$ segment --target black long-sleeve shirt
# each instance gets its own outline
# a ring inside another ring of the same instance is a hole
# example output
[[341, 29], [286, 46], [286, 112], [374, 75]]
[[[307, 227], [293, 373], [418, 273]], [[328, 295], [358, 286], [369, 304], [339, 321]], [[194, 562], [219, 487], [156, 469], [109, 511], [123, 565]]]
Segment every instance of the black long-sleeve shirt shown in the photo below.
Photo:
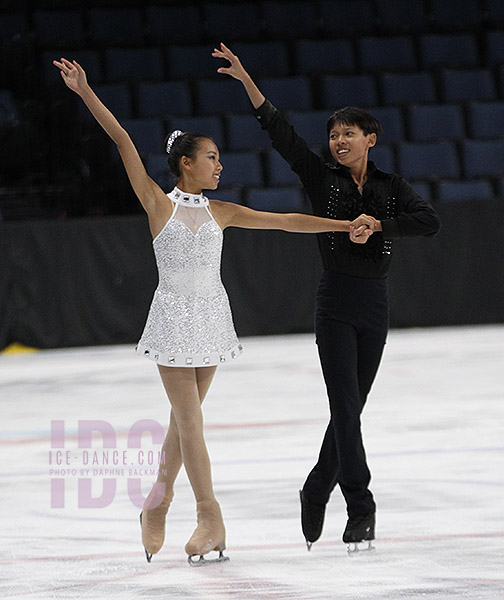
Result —
[[311, 202], [314, 214], [323, 217], [353, 220], [364, 212], [381, 221], [382, 231], [374, 233], [365, 244], [357, 244], [350, 241], [348, 234], [340, 232], [317, 234], [324, 269], [347, 275], [377, 279], [386, 277], [391, 259], [394, 239], [419, 235], [434, 236], [440, 228], [440, 221], [433, 207], [421, 198], [401, 176], [382, 172], [369, 160], [367, 170], [367, 179], [361, 195], [347, 167], [328, 163], [309, 149], [307, 143], [299, 136], [283, 114], [267, 100], [255, 111], [256, 118], [269, 135], [274, 147], [289, 164], [292, 170], [299, 176]]

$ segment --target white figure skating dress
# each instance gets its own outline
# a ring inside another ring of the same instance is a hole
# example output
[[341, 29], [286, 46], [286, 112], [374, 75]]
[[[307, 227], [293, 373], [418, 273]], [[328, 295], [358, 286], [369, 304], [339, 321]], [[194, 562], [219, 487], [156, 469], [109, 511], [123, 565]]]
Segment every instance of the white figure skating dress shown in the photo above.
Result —
[[154, 295], [144, 330], [136, 349], [137, 353], [165, 366], [191, 367], [212, 366], [227, 362], [238, 357], [243, 352], [235, 331], [228, 297], [221, 280], [220, 271], [223, 233], [209, 210], [209, 200], [204, 196], [185, 193], [176, 188], [167, 195], [175, 205], [172, 216], [153, 241], [153, 245], [159, 276], [159, 283]]

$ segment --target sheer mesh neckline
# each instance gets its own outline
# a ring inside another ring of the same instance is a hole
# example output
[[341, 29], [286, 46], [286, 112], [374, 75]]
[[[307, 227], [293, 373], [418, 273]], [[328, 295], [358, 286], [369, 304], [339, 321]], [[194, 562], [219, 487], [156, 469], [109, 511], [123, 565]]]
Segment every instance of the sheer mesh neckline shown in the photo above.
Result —
[[179, 204], [176, 204], [170, 221], [177, 221], [183, 223], [193, 234], [197, 234], [202, 226], [206, 223], [215, 221], [214, 220], [207, 206], [201, 207], [191, 207]]

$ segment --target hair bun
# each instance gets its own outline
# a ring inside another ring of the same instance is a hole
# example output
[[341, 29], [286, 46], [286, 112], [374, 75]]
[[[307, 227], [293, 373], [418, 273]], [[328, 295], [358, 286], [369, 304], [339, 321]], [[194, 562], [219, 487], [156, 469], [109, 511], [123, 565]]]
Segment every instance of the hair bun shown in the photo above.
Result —
[[170, 135], [166, 143], [166, 147], [165, 149], [167, 154], [169, 154], [172, 146], [176, 138], [184, 134], [184, 132], [180, 130], [174, 130]]

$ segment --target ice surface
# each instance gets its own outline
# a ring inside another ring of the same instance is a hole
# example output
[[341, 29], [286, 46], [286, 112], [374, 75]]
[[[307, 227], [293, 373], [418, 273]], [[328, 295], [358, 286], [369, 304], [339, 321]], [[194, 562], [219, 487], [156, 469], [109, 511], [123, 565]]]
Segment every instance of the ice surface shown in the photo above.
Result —
[[[300, 529], [298, 491], [315, 460], [329, 413], [312, 335], [242, 339], [245, 353], [236, 363], [219, 368], [205, 405], [206, 436], [213, 467], [215, 489], [226, 521], [229, 563], [196, 569], [188, 566], [183, 548], [195, 525], [194, 503], [185, 472], [180, 475], [168, 517], [165, 547], [147, 564], [140, 539], [139, 510], [128, 496], [129, 469], [144, 468], [128, 434], [137, 420], [150, 419], [166, 427], [168, 407], [155, 365], [136, 356], [131, 346], [45, 351], [30, 355], [0, 356], [0, 388], [2, 417], [0, 598], [141, 600], [158, 599], [350, 599], [388, 600], [421, 599], [491, 600], [504, 598], [504, 326], [397, 330], [390, 333], [382, 366], [363, 416], [365, 443], [373, 475], [372, 488], [378, 504], [376, 552], [349, 558], [341, 538], [346, 519], [342, 496], [337, 488], [329, 502], [323, 535], [308, 554]], [[111, 447], [104, 449], [101, 436], [94, 435], [90, 452], [98, 452], [97, 465], [85, 465], [78, 431], [79, 421], [106, 421], [112, 432]], [[58, 448], [51, 448], [51, 421], [64, 421], [64, 443], [77, 474], [63, 477], [51, 473]], [[102, 472], [92, 477], [92, 497], [99, 498], [106, 478], [116, 487], [104, 507], [91, 509], [82, 486], [80, 468], [125, 470], [108, 478]], [[127, 465], [104, 465], [102, 450], [127, 452]], [[61, 502], [61, 493], [51, 493], [51, 478], [64, 486], [64, 508], [51, 508], [51, 500]], [[144, 433], [141, 450], [160, 448]], [[146, 495], [155, 476], [142, 476], [142, 492]]]

